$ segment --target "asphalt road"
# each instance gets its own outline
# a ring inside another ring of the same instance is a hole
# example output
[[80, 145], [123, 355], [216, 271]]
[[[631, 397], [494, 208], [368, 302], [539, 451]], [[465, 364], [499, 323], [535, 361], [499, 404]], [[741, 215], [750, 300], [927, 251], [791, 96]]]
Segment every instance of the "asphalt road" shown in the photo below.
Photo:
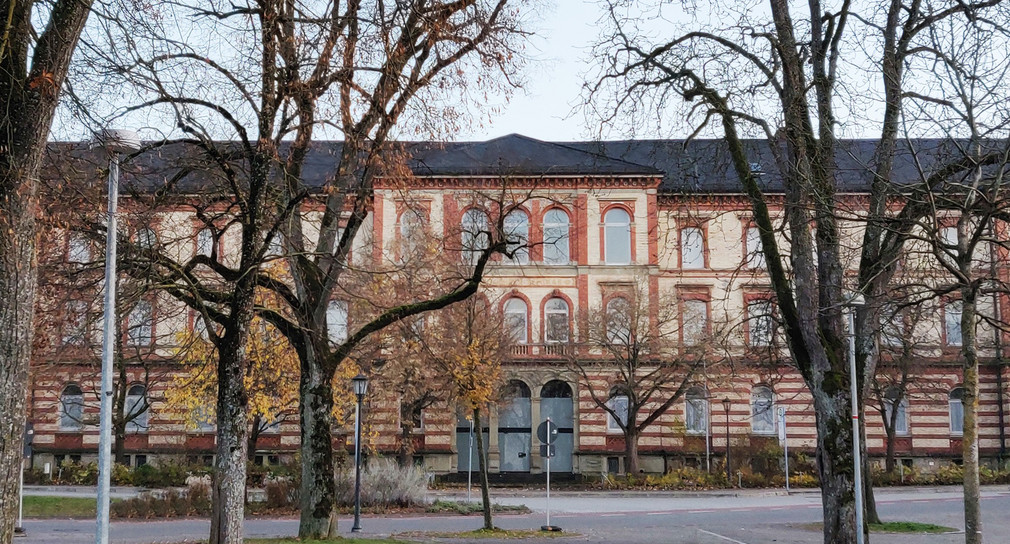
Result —
[[[565, 538], [530, 539], [522, 542], [620, 542], [650, 544], [741, 544], [822, 543], [821, 532], [814, 526], [822, 519], [819, 494], [806, 492], [791, 495], [756, 493], [728, 496], [724, 493], [672, 494], [611, 493], [568, 493], [552, 496], [552, 524], [560, 526], [572, 536]], [[955, 487], [924, 490], [878, 490], [877, 495], [879, 511], [885, 520], [906, 520], [933, 523], [963, 529], [961, 495]], [[210, 523], [202, 519], [146, 522], [114, 522], [111, 527], [112, 542], [118, 544], [175, 543], [206, 538]], [[380, 536], [403, 533], [440, 531], [452, 532], [476, 529], [482, 524], [479, 517], [445, 516], [408, 516], [404, 517], [365, 517], [362, 523], [365, 535]], [[23, 544], [82, 544], [94, 542], [94, 522], [74, 520], [26, 520], [27, 537], [16, 542]], [[983, 494], [984, 531], [988, 542], [1005, 541], [996, 535], [1010, 535], [1010, 490], [1001, 486], [986, 488]], [[510, 504], [525, 504], [537, 512], [529, 515], [495, 517], [496, 526], [512, 529], [535, 529], [545, 523], [545, 500], [541, 493], [530, 493], [493, 496], [493, 501]], [[246, 521], [247, 536], [291, 536], [297, 533], [297, 519], [256, 519]], [[894, 544], [942, 544], [963, 542], [963, 533], [938, 535], [871, 535], [870, 542]], [[429, 536], [412, 533], [406, 539], [416, 541], [433, 541]], [[351, 520], [340, 519], [340, 530], [349, 534]], [[443, 542], [462, 541], [439, 539]]]

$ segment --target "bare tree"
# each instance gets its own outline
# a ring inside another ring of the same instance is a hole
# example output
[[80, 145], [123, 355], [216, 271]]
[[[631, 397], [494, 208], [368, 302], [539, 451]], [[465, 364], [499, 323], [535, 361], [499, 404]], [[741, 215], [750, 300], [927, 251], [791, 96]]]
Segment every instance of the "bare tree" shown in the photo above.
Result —
[[[621, 3], [612, 3], [609, 18], [612, 28], [597, 48], [603, 67], [588, 87], [590, 105], [607, 105], [598, 110], [607, 123], [629, 113], [661, 112], [655, 119], [669, 119], [674, 95], [693, 103], [685, 113], [696, 124], [689, 130], [696, 135], [714, 121], [729, 148], [733, 168], [751, 202], [778, 307], [792, 357], [813, 396], [818, 432], [818, 463], [823, 501], [825, 542], [852, 542], [858, 530], [853, 489], [852, 433], [847, 424], [850, 398], [844, 320], [848, 288], [862, 293], [869, 303], [856, 319], [859, 392], [865, 392], [874, 375], [878, 355], [875, 338], [882, 295], [894, 272], [896, 256], [918, 218], [930, 212], [917, 197], [895, 214], [893, 203], [903, 189], [892, 180], [904, 104], [915, 93], [907, 87], [909, 81], [934, 81], [930, 68], [915, 61], [933, 56], [926, 31], [942, 21], [993, 21], [985, 17], [1002, 18], [997, 1], [943, 5], [895, 0], [886, 6], [845, 3], [833, 9], [812, 1], [798, 17], [794, 4], [772, 0], [767, 11], [736, 12], [730, 4], [711, 4], [710, 28], [697, 29], [697, 19], [670, 40], [655, 42]], [[866, 210], [857, 214], [864, 228], [857, 284], [847, 287], [841, 255], [841, 221], [855, 217], [837, 194], [843, 188], [838, 161], [849, 152], [839, 142], [841, 104], [855, 111], [866, 107], [856, 96], [844, 94], [850, 78], [862, 77], [863, 70], [875, 70], [884, 90], [880, 138], [861, 176], [869, 190]], [[747, 131], [765, 136], [779, 187], [771, 187], [751, 169], [752, 156], [740, 136]], [[787, 260], [780, 256], [775, 223], [766, 194], [770, 189], [784, 193], [782, 217], [790, 243]], [[921, 173], [926, 186], [973, 167], [956, 157], [950, 164], [933, 164]], [[882, 47], [863, 48], [869, 41]]]
[[[714, 339], [720, 335], [717, 327], [714, 333], [706, 301], [670, 299], [651, 292], [641, 281], [608, 286], [606, 303], [585, 312], [579, 330], [582, 337], [577, 349], [569, 349], [569, 365], [596, 406], [605, 411], [625, 437], [625, 471], [631, 475], [639, 472], [638, 443], [640, 436], [682, 398], [690, 386], [700, 377], [702, 368], [718, 365], [719, 350]], [[600, 390], [597, 385], [602, 378], [612, 385], [608, 390]], [[547, 321], [545, 327], [568, 327], [567, 323]], [[551, 337], [560, 338], [563, 333], [554, 333]]]
[[34, 330], [34, 309], [37, 274], [35, 256], [37, 205], [36, 186], [55, 110], [68, 72], [68, 68], [92, 4], [91, 0], [57, 0], [41, 7], [34, 2], [6, 0], [0, 2], [0, 13], [4, 14], [0, 35], [0, 95], [5, 113], [0, 118], [0, 255], [0, 314], [4, 316], [0, 342], [5, 348], [0, 362], [0, 440], [0, 543], [9, 544], [13, 538], [18, 502], [18, 482], [23, 463], [22, 452], [27, 377]]

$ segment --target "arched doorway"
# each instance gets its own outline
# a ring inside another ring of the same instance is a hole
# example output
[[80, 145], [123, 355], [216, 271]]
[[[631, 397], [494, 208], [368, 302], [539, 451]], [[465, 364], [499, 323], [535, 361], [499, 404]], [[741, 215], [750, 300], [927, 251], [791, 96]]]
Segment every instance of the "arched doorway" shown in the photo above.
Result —
[[507, 386], [503, 403], [500, 408], [498, 420], [498, 442], [500, 458], [500, 472], [530, 472], [531, 424], [531, 392], [529, 387], [523, 382], [519, 380], [511, 380]]
[[549, 416], [551, 421], [558, 426], [559, 433], [555, 443], [555, 455], [551, 460], [551, 472], [560, 472], [571, 473], [573, 469], [574, 435], [573, 404], [573, 393], [571, 387], [562, 380], [551, 380], [544, 385], [541, 391], [541, 398], [540, 407], [541, 419], [546, 420]]

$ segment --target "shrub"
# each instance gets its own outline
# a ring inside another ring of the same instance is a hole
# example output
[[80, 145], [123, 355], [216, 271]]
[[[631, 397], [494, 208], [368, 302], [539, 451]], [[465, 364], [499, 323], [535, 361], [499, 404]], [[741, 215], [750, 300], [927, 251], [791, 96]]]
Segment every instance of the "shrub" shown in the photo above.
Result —
[[[393, 461], [381, 459], [374, 459], [362, 471], [362, 487], [361, 503], [367, 506], [408, 506], [424, 504], [427, 487], [427, 476], [423, 471], [413, 466], [401, 467]], [[339, 504], [348, 505], [353, 504], [354, 481], [354, 470], [346, 470], [337, 475], [337, 500]]]
[[297, 505], [299, 501], [299, 487], [290, 479], [284, 477], [279, 479], [271, 479], [267, 481], [265, 486], [266, 502], [266, 507], [270, 509], [276, 509], [292, 507]]
[[130, 467], [119, 463], [115, 463], [112, 468], [111, 475], [111, 480], [113, 485], [121, 485], [128, 486], [134, 484], [133, 476]]

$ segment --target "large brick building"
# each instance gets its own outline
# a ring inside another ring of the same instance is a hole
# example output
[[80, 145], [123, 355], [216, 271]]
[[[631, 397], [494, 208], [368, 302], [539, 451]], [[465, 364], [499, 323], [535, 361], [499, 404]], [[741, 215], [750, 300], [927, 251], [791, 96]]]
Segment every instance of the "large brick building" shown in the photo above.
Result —
[[[475, 190], [506, 185], [527, 195], [521, 209], [511, 213], [508, 223], [531, 247], [515, 258], [495, 261], [482, 289], [508, 322], [515, 341], [505, 371], [514, 395], [493, 410], [486, 431], [492, 472], [542, 472], [534, 428], [549, 415], [562, 429], [551, 471], [589, 474], [623, 470], [624, 439], [613, 417], [592, 400], [589, 386], [606, 392], [611, 374], [603, 368], [587, 381], [572, 370], [572, 357], [595, 356], [585, 345], [584, 317], [618, 299], [637, 298], [652, 316], [672, 306], [674, 318], [667, 324], [684, 346], [718, 335], [727, 355], [692, 378], [681, 399], [642, 434], [639, 447], [643, 469], [650, 472], [720, 458], [728, 443], [742, 451], [756, 451], [779, 445], [777, 408], [786, 408], [789, 448], [811, 451], [815, 442], [811, 401], [800, 376], [789, 367], [787, 354], [776, 348], [770, 290], [749, 208], [719, 141], [643, 141], [548, 143], [514, 135], [485, 142], [408, 145], [410, 180], [379, 178], [368, 224], [351, 254], [355, 263], [395, 261], [412, 228], [425, 228], [446, 240], [458, 238], [461, 223], [482, 221], [485, 211], [474, 199]], [[881, 364], [881, 400], [868, 400], [868, 450], [879, 457], [885, 450], [885, 434], [876, 407], [889, 414], [896, 404], [894, 453], [907, 463], [958, 459], [961, 449], [957, 301], [939, 298], [926, 304], [913, 326], [915, 374], [896, 403], [886, 382], [896, 371], [891, 356]], [[82, 327], [83, 303], [54, 296], [61, 287], [43, 284], [43, 291], [64, 307], [41, 322], [30, 391], [35, 466], [61, 459], [90, 459], [97, 449], [97, 353]], [[183, 426], [179, 409], [164, 400], [164, 381], [150, 380], [149, 366], [126, 365], [127, 406], [150, 406], [128, 426], [124, 447], [134, 464], [170, 455], [206, 461], [213, 454], [214, 426]], [[137, 357], [155, 361], [170, 374], [176, 333], [198, 325], [192, 314], [163, 294], [144, 295], [123, 319], [130, 321], [123, 345]], [[412, 451], [429, 470], [445, 473], [467, 469], [469, 425], [446, 403], [436, 403], [415, 416]], [[980, 444], [983, 458], [1002, 457], [1005, 449], [1005, 369], [997, 347], [1005, 344], [991, 327], [983, 326]], [[207, 242], [183, 206], [165, 206], [139, 236], [153, 238], [181, 253], [206, 251]], [[859, 141], [842, 144], [840, 199], [856, 211], [862, 205], [872, 147]], [[367, 413], [376, 449], [392, 454], [399, 448], [401, 415], [390, 392], [373, 391]], [[298, 449], [298, 428], [291, 420], [268, 427], [255, 446], [264, 463], [278, 460]], [[67, 263], [93, 263], [98, 252], [63, 231], [44, 239], [49, 257]], [[774, 207], [782, 190], [766, 147], [751, 141], [754, 164]], [[858, 221], [842, 221], [844, 258], [855, 264], [861, 237]], [[317, 144], [306, 176], [327, 177], [327, 157], [338, 144]], [[930, 280], [929, 251], [910, 252], [904, 269]], [[919, 174], [910, 161], [898, 162], [910, 180]], [[228, 259], [229, 238], [220, 239], [220, 258]], [[986, 310], [996, 317], [1005, 306], [994, 300]], [[992, 259], [1005, 274], [1005, 255]], [[610, 400], [619, 413], [627, 399]], [[902, 343], [886, 335], [882, 342], [890, 346]]]

